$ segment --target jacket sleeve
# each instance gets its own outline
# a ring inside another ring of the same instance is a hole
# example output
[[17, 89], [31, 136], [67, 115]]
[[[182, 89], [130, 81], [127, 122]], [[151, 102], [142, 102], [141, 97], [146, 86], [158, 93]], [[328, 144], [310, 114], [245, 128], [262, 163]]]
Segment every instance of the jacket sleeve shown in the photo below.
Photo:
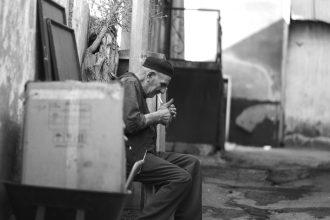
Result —
[[147, 126], [146, 121], [146, 119], [144, 115], [140, 110], [138, 102], [139, 97], [138, 95], [138, 91], [136, 83], [132, 82], [133, 81], [123, 82], [124, 92], [124, 104], [123, 115], [125, 126], [125, 134], [133, 134], [143, 129]]

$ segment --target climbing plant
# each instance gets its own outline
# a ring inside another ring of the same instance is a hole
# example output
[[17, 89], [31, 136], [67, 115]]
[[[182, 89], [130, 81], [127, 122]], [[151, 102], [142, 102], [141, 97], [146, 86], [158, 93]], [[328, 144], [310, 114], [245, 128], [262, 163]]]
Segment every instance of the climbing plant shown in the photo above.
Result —
[[[118, 62], [117, 30], [119, 27], [123, 29], [129, 30], [130, 28], [132, 8], [132, 0], [88, 0], [90, 5], [91, 19], [89, 30], [89, 43], [84, 55], [82, 67], [83, 76], [84, 80], [89, 81], [93, 80], [107, 82], [116, 77], [116, 73]], [[164, 0], [150, 0], [150, 11], [149, 15], [151, 19], [159, 18], [162, 17], [162, 9]]]
[[132, 8], [131, 5], [131, 0], [89, 0], [90, 7], [92, 16], [97, 19], [97, 22], [94, 22], [92, 29], [97, 31], [98, 29], [99, 31], [105, 26], [109, 27], [107, 28], [114, 27], [119, 27], [127, 29], [129, 26]]

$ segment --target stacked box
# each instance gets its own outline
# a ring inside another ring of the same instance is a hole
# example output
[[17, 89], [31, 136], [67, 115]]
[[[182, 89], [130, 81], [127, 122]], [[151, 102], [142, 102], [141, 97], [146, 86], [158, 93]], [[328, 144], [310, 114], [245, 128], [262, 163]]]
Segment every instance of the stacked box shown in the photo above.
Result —
[[124, 192], [126, 174], [125, 167], [125, 151], [123, 137], [123, 122], [122, 118], [123, 98], [123, 90], [119, 83], [108, 84], [98, 83], [64, 82], [48, 82], [44, 83], [31, 83], [27, 84], [24, 123], [23, 152], [22, 183], [31, 185], [66, 188], [114, 192]]

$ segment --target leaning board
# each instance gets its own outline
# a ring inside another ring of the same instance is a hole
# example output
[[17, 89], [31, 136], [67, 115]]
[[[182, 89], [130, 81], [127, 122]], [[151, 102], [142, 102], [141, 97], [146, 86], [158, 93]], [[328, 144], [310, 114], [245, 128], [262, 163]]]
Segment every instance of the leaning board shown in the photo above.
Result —
[[38, 9], [38, 19], [40, 31], [40, 38], [42, 47], [42, 51], [41, 51], [43, 58], [43, 71], [42, 78], [47, 81], [51, 81], [54, 80], [53, 69], [52, 71], [50, 50], [49, 39], [47, 29], [46, 19], [49, 18], [53, 20], [62, 24], [66, 25], [66, 17], [65, 8], [55, 2], [54, 2], [50, 0], [39, 0], [37, 1]]
[[82, 77], [81, 76], [81, 72], [78, 54], [74, 30], [66, 26], [54, 21], [48, 18], [46, 21], [47, 22], [48, 32], [50, 42], [52, 62], [54, 73], [55, 79], [60, 81], [71, 80], [77, 80], [81, 81]]

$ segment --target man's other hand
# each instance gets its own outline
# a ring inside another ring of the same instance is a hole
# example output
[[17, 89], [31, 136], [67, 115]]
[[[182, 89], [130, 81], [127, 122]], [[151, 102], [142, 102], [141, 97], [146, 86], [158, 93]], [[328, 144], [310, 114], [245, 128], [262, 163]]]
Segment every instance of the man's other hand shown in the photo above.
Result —
[[171, 99], [167, 102], [163, 104], [159, 107], [159, 110], [166, 109], [166, 108], [169, 109], [170, 112], [172, 117], [175, 118], [177, 113], [177, 111], [175, 105], [172, 103], [174, 103], [174, 99], [173, 98]]
[[173, 104], [171, 105], [170, 105], [168, 109], [169, 109], [172, 117], [175, 118], [176, 118], [177, 111], [175, 105]]
[[156, 112], [158, 113], [160, 117], [159, 122], [160, 123], [166, 126], [167, 125], [170, 123], [172, 116], [171, 111], [170, 113], [170, 109], [166, 108], [162, 108], [164, 109], [160, 109]]
[[171, 99], [167, 102], [163, 104], [159, 107], [159, 110], [163, 109], [168, 108], [174, 103], [174, 99], [173, 98]]

